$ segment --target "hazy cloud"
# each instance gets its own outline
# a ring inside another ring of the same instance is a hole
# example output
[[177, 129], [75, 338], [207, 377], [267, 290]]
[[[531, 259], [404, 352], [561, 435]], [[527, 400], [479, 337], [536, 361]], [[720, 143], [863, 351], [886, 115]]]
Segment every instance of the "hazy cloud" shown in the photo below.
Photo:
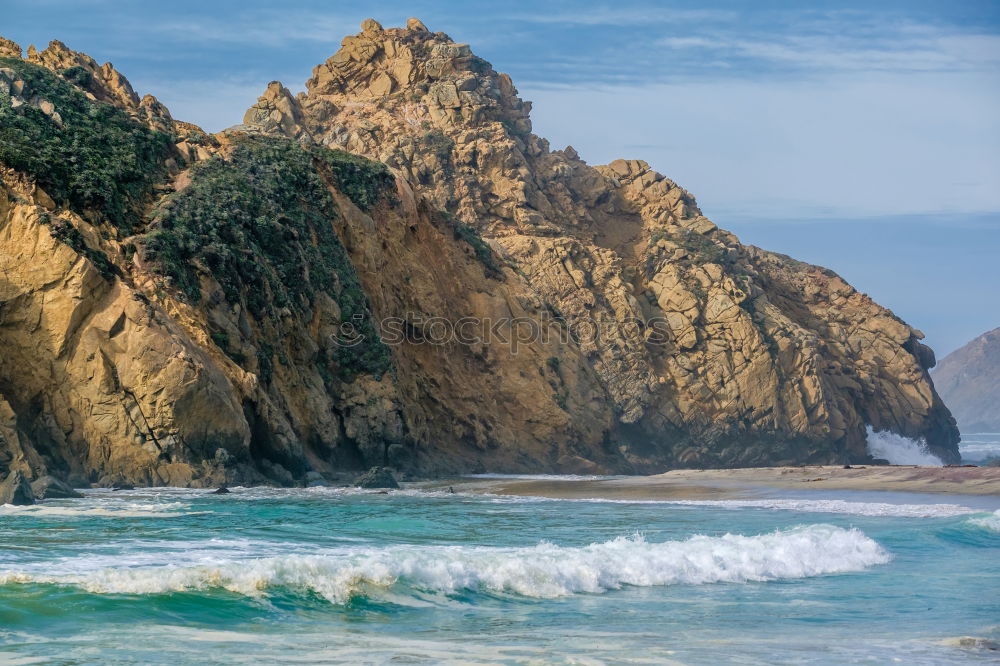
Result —
[[[900, 76], [881, 73], [831, 75], [818, 80], [784, 81], [714, 81], [633, 86], [526, 87], [523, 95], [534, 101], [534, 128], [557, 146], [571, 144], [591, 163], [605, 163], [618, 157], [641, 158], [697, 194], [701, 206], [722, 224], [726, 215], [788, 217], [849, 217], [905, 213], [998, 211], [1000, 205], [1000, 90], [981, 73], [934, 73]], [[624, 153], [623, 146], [650, 146]]]
[[317, 12], [266, 10], [257, 10], [221, 17], [202, 17], [197, 20], [182, 20], [176, 19], [159, 22], [144, 29], [184, 42], [219, 42], [274, 47], [303, 42], [339, 43], [343, 36], [358, 31], [358, 21], [354, 14], [338, 14], [327, 11]]
[[717, 9], [692, 9], [647, 7], [631, 9], [581, 6], [574, 9], [556, 12], [541, 10], [537, 12], [510, 14], [503, 17], [511, 20], [529, 23], [596, 26], [635, 26], [646, 27], [654, 25], [681, 23], [732, 22], [738, 18], [739, 12]]

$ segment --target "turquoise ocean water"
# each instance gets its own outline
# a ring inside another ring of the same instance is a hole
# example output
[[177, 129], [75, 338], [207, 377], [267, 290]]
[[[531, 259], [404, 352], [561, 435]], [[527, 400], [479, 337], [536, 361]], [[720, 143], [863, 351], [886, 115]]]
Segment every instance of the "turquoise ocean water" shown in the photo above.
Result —
[[970, 463], [979, 463], [994, 459], [1000, 459], [1000, 433], [963, 433], [960, 448], [963, 462]]
[[970, 635], [1000, 642], [1000, 498], [882, 493], [757, 492], [738, 501], [658, 502], [563, 501], [404, 490], [387, 494], [349, 489], [253, 489], [218, 497], [194, 489], [90, 490], [84, 499], [47, 501], [34, 507], [0, 507], [0, 663], [121, 664], [338, 663], [473, 663], [888, 664], [997, 663], [998, 652], [954, 646], [954, 637]]

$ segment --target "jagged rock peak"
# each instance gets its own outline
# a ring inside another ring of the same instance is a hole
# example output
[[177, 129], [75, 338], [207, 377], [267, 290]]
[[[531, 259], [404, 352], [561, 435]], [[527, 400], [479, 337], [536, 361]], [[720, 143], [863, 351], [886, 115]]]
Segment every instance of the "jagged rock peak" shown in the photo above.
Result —
[[[167, 108], [150, 94], [140, 99], [128, 80], [109, 62], [100, 65], [91, 57], [84, 53], [72, 50], [59, 40], [52, 40], [46, 49], [38, 51], [33, 45], [29, 46], [25, 60], [31, 63], [48, 69], [83, 91], [91, 99], [108, 103], [118, 107], [155, 130], [167, 133], [175, 132], [174, 122]], [[9, 40], [0, 38], [0, 56], [22, 58], [21, 46]]]
[[2, 37], [0, 37], [0, 57], [12, 57], [21, 58], [23, 50], [20, 45], [13, 41]]
[[411, 30], [426, 32], [430, 32], [426, 26], [419, 18], [412, 17], [407, 20], [407, 28]]
[[311, 142], [311, 136], [305, 127], [301, 106], [289, 90], [278, 81], [272, 81], [256, 103], [248, 109], [243, 118], [243, 125], [233, 129], [285, 135], [302, 141]]
[[492, 120], [508, 121], [511, 126], [526, 132], [531, 130], [527, 119], [530, 105], [519, 100], [509, 76], [495, 72], [489, 63], [473, 54], [468, 44], [456, 43], [445, 33], [431, 33], [420, 19], [409, 19], [406, 28], [384, 29], [371, 18], [362, 23], [362, 33], [344, 38], [340, 50], [313, 71], [313, 76], [306, 84], [310, 96], [328, 96], [335, 105], [335, 98], [345, 95], [355, 99], [381, 99], [391, 96], [413, 103], [424, 102], [434, 124], [473, 125]]
[[96, 99], [114, 104], [126, 110], [138, 110], [140, 99], [129, 82], [110, 62], [100, 65], [92, 58], [86, 54], [74, 51], [58, 40], [52, 40], [44, 51], [38, 52], [33, 46], [29, 47], [28, 61], [45, 67], [57, 73], [61, 73], [74, 68], [80, 68], [84, 71], [79, 73], [74, 72], [73, 82], [93, 95]]

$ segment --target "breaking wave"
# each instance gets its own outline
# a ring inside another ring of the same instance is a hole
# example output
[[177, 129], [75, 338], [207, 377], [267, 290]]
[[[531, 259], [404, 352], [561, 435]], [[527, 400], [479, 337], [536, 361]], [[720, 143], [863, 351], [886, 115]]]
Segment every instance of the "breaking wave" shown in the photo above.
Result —
[[888, 460], [890, 464], [903, 465], [943, 466], [943, 461], [928, 450], [925, 441], [912, 439], [888, 431], [876, 432], [869, 426], [867, 430], [867, 444], [869, 452], [873, 457]]
[[967, 434], [963, 433], [962, 440], [959, 445], [959, 449], [963, 462], [972, 463], [981, 463], [994, 458], [1000, 458], [1000, 435], [989, 433], [973, 433]]
[[53, 575], [50, 570], [34, 572], [0, 571], [0, 584], [43, 583], [78, 586], [92, 593], [150, 594], [221, 589], [247, 596], [264, 596], [273, 588], [315, 593], [338, 605], [354, 597], [377, 595], [397, 586], [434, 593], [482, 592], [511, 594], [535, 598], [552, 598], [581, 593], [598, 593], [630, 586], [659, 586], [679, 584], [737, 583], [791, 579], [862, 570], [891, 560], [891, 554], [858, 530], [819, 524], [755, 536], [727, 535], [718, 537], [698, 536], [682, 541], [650, 543], [640, 536], [624, 537], [583, 547], [563, 547], [543, 542], [533, 547], [509, 548], [457, 546], [396, 546], [381, 548], [344, 548], [307, 555], [228, 560], [185, 566], [108, 567]]
[[0, 516], [49, 517], [93, 517], [116, 518], [164, 518], [198, 514], [203, 512], [182, 511], [190, 505], [179, 503], [167, 503], [145, 504], [136, 502], [124, 504], [115, 504], [107, 506], [98, 506], [78, 504], [72, 505], [37, 504], [28, 506], [0, 505]]
[[972, 525], [986, 529], [990, 531], [1000, 533], [1000, 509], [991, 514], [983, 517], [978, 517], [970, 518], [967, 522]]

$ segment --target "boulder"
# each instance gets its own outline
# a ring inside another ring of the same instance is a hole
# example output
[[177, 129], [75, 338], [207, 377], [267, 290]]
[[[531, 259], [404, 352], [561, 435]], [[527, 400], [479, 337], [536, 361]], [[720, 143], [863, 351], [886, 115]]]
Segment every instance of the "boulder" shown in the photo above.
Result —
[[407, 20], [407, 29], [420, 32], [430, 32], [426, 26], [419, 18], [412, 17]]
[[23, 472], [19, 470], [15, 470], [9, 474], [5, 480], [0, 485], [0, 504], [8, 504], [20, 506], [27, 505], [31, 505], [35, 503], [35, 498], [30, 484], [27, 478]]
[[36, 500], [63, 498], [79, 498], [83, 496], [68, 484], [50, 475], [48, 475], [38, 479], [31, 484], [31, 489]]
[[399, 488], [399, 485], [392, 473], [386, 467], [373, 467], [367, 472], [356, 479], [355, 485], [359, 487], [368, 489], [385, 488]]
[[331, 485], [319, 472], [313, 471], [309, 471], [304, 475], [304, 480], [306, 487], [328, 487]]

